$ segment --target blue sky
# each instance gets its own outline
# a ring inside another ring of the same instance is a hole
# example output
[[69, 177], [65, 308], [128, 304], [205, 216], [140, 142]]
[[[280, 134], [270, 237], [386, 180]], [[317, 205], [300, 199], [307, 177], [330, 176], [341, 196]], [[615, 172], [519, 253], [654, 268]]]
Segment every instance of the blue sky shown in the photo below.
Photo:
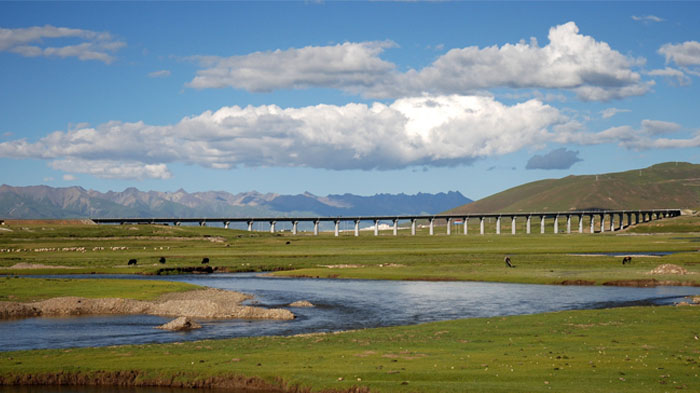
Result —
[[329, 194], [348, 192], [358, 194], [458, 191], [475, 200], [532, 180], [634, 169], [668, 161], [700, 162], [700, 120], [697, 115], [700, 98], [700, 3], [690, 2], [622, 2], [618, 3], [526, 2], [384, 2], [50, 3], [1, 3], [0, 15], [0, 182], [17, 186], [45, 184], [57, 187], [76, 185], [103, 191], [135, 187], [145, 190], [210, 190]]

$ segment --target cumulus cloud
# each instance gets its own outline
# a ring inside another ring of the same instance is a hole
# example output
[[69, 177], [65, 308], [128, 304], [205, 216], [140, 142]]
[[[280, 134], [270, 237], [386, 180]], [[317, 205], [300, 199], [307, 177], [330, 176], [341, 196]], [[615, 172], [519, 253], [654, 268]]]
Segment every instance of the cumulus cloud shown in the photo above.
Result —
[[374, 103], [370, 105], [353, 103], [341, 106], [325, 105], [285, 109], [274, 105], [239, 107], [227, 107], [185, 118], [176, 124], [157, 126], [139, 123], [108, 122], [95, 127], [54, 132], [34, 142], [21, 139], [0, 143], [0, 158], [36, 158], [54, 160], [50, 165], [56, 169], [101, 177], [138, 178], [168, 178], [167, 163], [179, 162], [213, 168], [230, 168], [240, 166], [313, 167], [339, 170], [348, 169], [392, 169], [413, 166], [447, 166], [471, 163], [479, 158], [507, 154], [533, 144], [544, 144], [553, 137], [550, 128], [566, 125], [570, 120], [555, 108], [534, 99], [508, 107], [491, 97], [451, 95], [447, 96], [425, 96], [399, 99], [390, 104]]
[[200, 62], [208, 67], [198, 71], [196, 76], [188, 85], [194, 88], [213, 88], [232, 87], [257, 92], [262, 92], [285, 88], [331, 87], [354, 90], [373, 85], [396, 67], [391, 63], [380, 59], [379, 55], [385, 48], [396, 46], [392, 41], [376, 42], [346, 43], [323, 47], [311, 46], [266, 52], [258, 52], [246, 55], [223, 58], [213, 57], [199, 57]]
[[662, 46], [658, 51], [661, 55], [664, 55], [666, 59], [666, 63], [674, 62], [680, 66], [688, 67], [689, 66], [700, 66], [700, 42], [696, 41], [687, 41], [680, 44], [672, 44], [668, 43]]
[[600, 112], [603, 118], [606, 119], [610, 118], [614, 116], [619, 113], [630, 112], [632, 111], [628, 109], [610, 108], [606, 108]]
[[148, 76], [151, 78], [163, 78], [168, 77], [171, 75], [171, 71], [167, 70], [160, 70], [149, 73]]
[[602, 101], [647, 93], [653, 81], [644, 82], [633, 67], [640, 65], [641, 61], [627, 57], [589, 36], [582, 35], [574, 22], [550, 28], [548, 45], [540, 47], [534, 37], [528, 42], [481, 48], [475, 46], [450, 50], [423, 69], [400, 72], [394, 64], [383, 60], [379, 57], [385, 48], [394, 45], [389, 42], [346, 43], [333, 46], [322, 46], [264, 52], [226, 58], [199, 58], [204, 67], [188, 85], [195, 88], [214, 88], [233, 87], [256, 92], [292, 88], [331, 87], [376, 98], [409, 97], [426, 93], [439, 95], [452, 94], [472, 94], [477, 90], [497, 87], [567, 89], [575, 92], [580, 99]]
[[[114, 61], [113, 53], [123, 47], [125, 43], [114, 39], [109, 33], [45, 25], [25, 28], [18, 28], [12, 29], [0, 28], [0, 51], [7, 51], [19, 54], [26, 57], [75, 57], [81, 60], [97, 60], [108, 64]], [[73, 39], [78, 42], [70, 45], [56, 46], [46, 46], [45, 41], [54, 39]]]
[[637, 16], [633, 15], [631, 18], [636, 21], [647, 23], [648, 23], [652, 22], [657, 23], [665, 21], [665, 19], [663, 19], [657, 16], [653, 15]]
[[70, 158], [68, 159], [53, 161], [50, 165], [53, 169], [78, 173], [89, 174], [100, 178], [115, 179], [142, 179], [146, 178], [165, 179], [173, 177], [165, 164], [146, 164], [139, 162], [124, 162], [109, 160], [98, 160], [76, 159]]
[[660, 69], [649, 71], [648, 74], [654, 76], [662, 76], [667, 78], [681, 86], [690, 85], [690, 79], [685, 73], [680, 70], [668, 67], [665, 67], [665, 69]]
[[568, 169], [577, 162], [583, 161], [578, 156], [579, 152], [567, 150], [566, 148], [560, 148], [551, 151], [544, 155], [535, 155], [529, 159], [526, 165], [526, 169], [543, 169], [547, 170], [560, 169]]
[[63, 180], [66, 181], [73, 181], [77, 180], [77, 177], [71, 174], [64, 174], [62, 177]]
[[645, 119], [641, 121], [641, 125], [638, 129], [627, 125], [623, 126], [613, 127], [597, 133], [560, 133], [554, 140], [560, 143], [575, 143], [583, 145], [589, 145], [611, 143], [615, 143], [624, 148], [636, 150], [643, 150], [655, 148], [675, 148], [696, 147], [700, 146], [700, 132], [689, 138], [668, 138], [664, 136], [681, 130], [681, 125], [671, 122]]

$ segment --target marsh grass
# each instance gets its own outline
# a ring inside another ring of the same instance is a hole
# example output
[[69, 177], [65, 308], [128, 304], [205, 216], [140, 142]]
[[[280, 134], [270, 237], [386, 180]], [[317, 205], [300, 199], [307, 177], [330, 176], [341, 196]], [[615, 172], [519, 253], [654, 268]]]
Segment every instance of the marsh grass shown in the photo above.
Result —
[[62, 279], [56, 278], [46, 279], [22, 278], [9, 276], [0, 279], [0, 301], [29, 302], [64, 296], [74, 296], [90, 298], [125, 298], [139, 300], [153, 300], [165, 293], [186, 291], [201, 288], [198, 286], [184, 283], [163, 281], [145, 280], [99, 279]]
[[592, 392], [633, 392], [700, 391], [700, 349], [698, 321], [700, 308], [673, 306], [560, 312], [534, 315], [458, 320], [399, 327], [371, 329], [333, 334], [319, 334], [290, 337], [264, 337], [166, 344], [59, 350], [45, 350], [2, 353], [0, 357], [0, 375], [7, 380], [14, 376], [31, 374], [35, 378], [56, 372], [88, 374], [99, 371], [120, 371], [139, 370], [138, 381], [204, 380], [213, 376], [255, 376], [270, 381], [280, 378], [290, 385], [299, 385], [313, 390], [348, 389], [353, 386], [369, 387], [372, 392]]

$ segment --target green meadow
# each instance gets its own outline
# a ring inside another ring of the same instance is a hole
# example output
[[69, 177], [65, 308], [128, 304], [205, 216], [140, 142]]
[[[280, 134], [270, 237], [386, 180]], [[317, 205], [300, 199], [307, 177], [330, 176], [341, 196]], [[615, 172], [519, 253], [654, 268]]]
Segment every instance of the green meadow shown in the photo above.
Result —
[[7, 383], [22, 381], [101, 381], [109, 373], [112, 382], [136, 385], [217, 386], [250, 386], [253, 376], [280, 390], [351, 391], [353, 387], [367, 388], [372, 392], [610, 392], [645, 392], [700, 391], [700, 348], [698, 320], [700, 313], [698, 307], [648, 307], [560, 312], [536, 315], [461, 320], [339, 333], [286, 337], [267, 337], [116, 347], [12, 352], [0, 354], [0, 382]]
[[[209, 258], [209, 265], [228, 272], [266, 271], [283, 276], [416, 280], [467, 280], [559, 284], [564, 282], [601, 284], [624, 280], [658, 280], [688, 285], [700, 283], [699, 275], [648, 275], [651, 270], [663, 263], [676, 264], [693, 273], [700, 273], [700, 217], [679, 217], [637, 225], [619, 232], [554, 234], [550, 225], [546, 234], [525, 234], [520, 228], [514, 236], [503, 228], [501, 235], [496, 235], [493, 221], [482, 236], [475, 227], [465, 236], [455, 228], [449, 237], [443, 227], [437, 226], [433, 237], [423, 228], [413, 237], [408, 229], [400, 230], [398, 237], [384, 230], [376, 237], [370, 232], [362, 232], [358, 238], [350, 232], [342, 232], [338, 238], [327, 232], [317, 236], [306, 233], [294, 236], [289, 233], [251, 232], [210, 227], [180, 227], [157, 225], [98, 226], [94, 225], [65, 225], [3, 226], [9, 230], [0, 231], [0, 274], [48, 274], [93, 273], [172, 274], [174, 269], [201, 266], [202, 258]], [[634, 257], [631, 264], [623, 266], [620, 257], [593, 254], [612, 253], [670, 252], [674, 254], [661, 257]], [[507, 254], [516, 268], [506, 269], [503, 261]], [[12, 268], [17, 266], [44, 265], [42, 269]], [[137, 265], [128, 265], [129, 259], [136, 259]]]
[[[534, 315], [471, 319], [338, 333], [80, 349], [0, 352], [0, 383], [91, 383], [208, 387], [262, 387], [284, 391], [458, 392], [630, 392], [699, 391], [700, 333], [700, 307], [668, 306], [558, 312]], [[270, 271], [285, 276], [413, 280], [470, 280], [556, 284], [562, 283], [636, 285], [665, 284], [700, 285], [700, 218], [680, 217], [638, 225], [616, 233], [526, 234], [519, 230], [514, 236], [504, 227], [498, 236], [492, 222], [484, 236], [470, 226], [467, 237], [455, 228], [449, 237], [442, 226], [431, 237], [424, 228], [414, 237], [405, 228], [395, 237], [388, 230], [376, 237], [364, 231], [359, 238], [344, 232], [342, 236], [251, 232], [209, 227], [58, 225], [5, 225], [0, 233], [0, 274], [0, 300], [27, 301], [65, 295], [96, 297], [134, 297], [151, 300], [164, 292], [191, 289], [189, 285], [135, 280], [91, 280], [14, 278], [26, 274], [115, 273], [173, 274], [165, 269], [199, 266], [205, 256], [220, 271]], [[592, 254], [673, 252], [665, 257], [634, 257], [631, 264], [622, 266], [621, 257]], [[684, 275], [649, 275], [650, 270], [670, 262], [689, 271]], [[509, 254], [516, 268], [506, 268], [502, 259]], [[128, 265], [129, 258], [138, 260], [136, 265]]]

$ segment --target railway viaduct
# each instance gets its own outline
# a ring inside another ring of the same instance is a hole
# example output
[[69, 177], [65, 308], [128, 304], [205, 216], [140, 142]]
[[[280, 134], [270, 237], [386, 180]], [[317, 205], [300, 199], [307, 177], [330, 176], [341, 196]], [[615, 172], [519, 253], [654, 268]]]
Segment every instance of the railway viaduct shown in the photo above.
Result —
[[[609, 231], [613, 232], [628, 226], [659, 219], [681, 216], [681, 209], [648, 209], [646, 210], [601, 210], [554, 212], [505, 213], [417, 215], [406, 215], [331, 217], [252, 217], [210, 218], [95, 218], [91, 220], [98, 224], [132, 224], [136, 223], [181, 225], [183, 223], [195, 223], [205, 227], [209, 223], [221, 223], [227, 229], [231, 223], [246, 223], [248, 231], [253, 231], [253, 223], [269, 223], [269, 231], [274, 234], [278, 223], [291, 223], [293, 234], [298, 234], [298, 223], [303, 222], [313, 223], [313, 233], [318, 236], [320, 223], [325, 222], [334, 222], [334, 235], [339, 236], [341, 223], [354, 222], [354, 236], [360, 236], [360, 222], [369, 221], [374, 223], [374, 236], [379, 235], [379, 221], [388, 221], [393, 223], [393, 236], [398, 234], [399, 222], [410, 222], [411, 234], [416, 235], [417, 221], [428, 222], [429, 234], [434, 236], [436, 221], [445, 222], [446, 234], [450, 235], [455, 224], [461, 224], [464, 236], [468, 234], [468, 224], [470, 220], [479, 220], [479, 234], [485, 234], [485, 220], [495, 218], [496, 234], [502, 234], [502, 220], [510, 219], [512, 235], [516, 233], [516, 221], [525, 219], [525, 233], [529, 234], [533, 233], [533, 222], [539, 220], [539, 233], [545, 233], [545, 219], [553, 219], [553, 233], [584, 233], [584, 218], [588, 218], [589, 233]], [[572, 229], [572, 218], [577, 219], [578, 229]], [[560, 223], [564, 225], [565, 220], [565, 227], [559, 228]]]

